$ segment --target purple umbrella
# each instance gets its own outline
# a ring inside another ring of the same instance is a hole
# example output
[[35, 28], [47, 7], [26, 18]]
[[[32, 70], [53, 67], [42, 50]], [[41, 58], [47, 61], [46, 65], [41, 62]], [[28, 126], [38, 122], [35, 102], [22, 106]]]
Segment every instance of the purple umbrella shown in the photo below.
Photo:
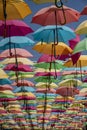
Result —
[[6, 20], [6, 26], [4, 21], [0, 21], [0, 36], [8, 37], [11, 36], [24, 36], [28, 34], [33, 32], [33, 30], [24, 22], [20, 20]]

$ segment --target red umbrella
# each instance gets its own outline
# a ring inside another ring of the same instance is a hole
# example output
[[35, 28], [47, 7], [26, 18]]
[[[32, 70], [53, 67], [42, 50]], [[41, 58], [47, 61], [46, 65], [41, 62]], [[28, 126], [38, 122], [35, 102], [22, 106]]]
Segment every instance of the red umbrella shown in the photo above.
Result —
[[59, 87], [56, 91], [56, 93], [61, 95], [62, 96], [73, 96], [77, 94], [79, 94], [79, 90], [74, 87], [70, 87], [64, 86], [63, 87]]
[[24, 36], [28, 34], [28, 33], [32, 33], [33, 31], [26, 23], [20, 20], [6, 20], [6, 24], [4, 21], [0, 21], [0, 36], [6, 36], [4, 37], [15, 36]]
[[50, 89], [42, 88], [38, 88], [36, 91], [36, 93], [56, 93], [56, 90], [51, 88]]
[[10, 85], [6, 84], [4, 85], [0, 85], [0, 91], [9, 90], [13, 90], [13, 89]]
[[83, 15], [87, 15], [87, 6], [85, 6], [81, 12], [80, 14]]
[[[53, 5], [53, 6], [46, 7], [38, 11], [33, 17], [31, 22], [34, 23], [39, 24], [44, 26], [49, 25], [56, 25], [54, 24], [58, 25], [66, 23], [69, 23], [78, 21], [79, 17], [80, 17], [80, 13], [77, 11], [71, 8], [64, 6], [63, 7], [63, 11], [62, 8], [57, 8], [57, 7]], [[64, 14], [63, 12], [64, 9]]]
[[32, 72], [33, 71], [31, 67], [29, 65], [19, 64], [17, 66], [14, 64], [10, 64], [6, 65], [3, 69], [6, 70], [19, 71], [28, 72]]
[[[80, 40], [80, 36], [78, 35], [76, 35], [76, 38], [71, 40], [69, 40], [69, 46], [72, 48], [70, 49], [74, 49], [74, 48], [76, 45]], [[75, 64], [79, 58], [81, 54], [82, 53], [78, 53], [71, 55], [71, 56], [73, 64]]]
[[28, 51], [24, 49], [18, 48], [16, 48], [16, 55], [15, 53], [15, 49], [11, 49], [12, 56], [11, 54], [10, 56], [9, 49], [6, 50], [0, 53], [0, 58], [9, 58], [17, 56], [18, 57], [22, 57], [26, 58], [29, 57], [33, 57], [33, 55]]

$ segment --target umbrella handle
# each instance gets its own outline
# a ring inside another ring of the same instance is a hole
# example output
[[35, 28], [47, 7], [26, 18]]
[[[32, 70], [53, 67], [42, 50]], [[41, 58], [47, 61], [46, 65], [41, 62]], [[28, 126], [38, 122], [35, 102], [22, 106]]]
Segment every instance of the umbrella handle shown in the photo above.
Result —
[[60, 4], [57, 4], [57, 1], [59, 0], [55, 0], [55, 4], [57, 8], [60, 8], [64, 5], [63, 4], [62, 0], [60, 0], [60, 3], [59, 1]]
[[62, 25], [65, 25], [66, 23], [66, 19], [65, 12], [63, 6], [62, 7], [61, 6], [62, 10], [64, 21], [62, 22], [60, 21], [61, 26]]

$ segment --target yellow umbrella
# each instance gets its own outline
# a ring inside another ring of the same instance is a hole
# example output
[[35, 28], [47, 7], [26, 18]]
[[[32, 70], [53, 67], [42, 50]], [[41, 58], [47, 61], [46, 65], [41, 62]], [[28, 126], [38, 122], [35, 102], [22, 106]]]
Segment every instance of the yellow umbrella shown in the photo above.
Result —
[[78, 60], [76, 64], [73, 65], [73, 63], [71, 59], [70, 59], [64, 63], [64, 66], [69, 67], [80, 67], [87, 66], [87, 55], [81, 55]]
[[[55, 0], [32, 0], [37, 4], [41, 4], [49, 2], [55, 2]], [[56, 0], [59, 1], [61, 0]]]
[[82, 88], [80, 91], [80, 93], [87, 93], [87, 88]]
[[35, 95], [33, 93], [29, 92], [21, 92], [19, 93], [15, 93], [15, 96], [26, 96], [31, 97], [35, 97]]
[[64, 55], [71, 54], [72, 53], [72, 49], [67, 45], [62, 42], [60, 42], [56, 45], [53, 44], [55, 43], [46, 44], [44, 41], [41, 45], [41, 42], [37, 43], [35, 46], [34, 44], [33, 50], [36, 50], [37, 52], [47, 54], [52, 55], [56, 54], [54, 55]]
[[38, 88], [46, 88], [48, 86], [51, 88], [57, 88], [58, 87], [55, 83], [51, 83], [49, 86], [49, 83], [46, 83], [40, 82], [36, 84], [35, 87]]
[[76, 33], [81, 35], [82, 34], [87, 34], [87, 20], [84, 21], [77, 27], [75, 31]]
[[[37, 109], [44, 108], [44, 105], [39, 105], [38, 104]], [[50, 108], [48, 109], [52, 108], [52, 106], [47, 104], [46, 107], [46, 108]]]
[[[21, 64], [32, 65], [34, 65], [33, 61], [32, 61], [27, 58], [17, 58], [17, 62]], [[16, 63], [15, 58], [6, 58], [6, 59], [0, 62], [0, 64], [8, 64], [15, 63], [15, 61]]]
[[16, 19], [22, 19], [26, 17], [27, 15], [31, 14], [31, 11], [28, 5], [29, 4], [27, 4], [22, 0], [3, 0], [5, 1], [0, 0], [0, 20], [5, 20], [5, 19], [9, 20]]
[[[23, 75], [25, 76], [18, 75], [18, 79], [31, 78], [33, 78], [35, 76], [31, 74], [32, 75], [28, 74], [30, 75]], [[17, 79], [16, 75], [9, 78], [11, 79], [12, 80], [13, 80]]]
[[68, 87], [73, 86], [77, 86], [82, 85], [82, 82], [80, 80], [76, 79], [67, 79], [65, 80], [64, 80], [58, 83], [58, 85], [59, 87], [64, 86]]
[[13, 92], [9, 90], [4, 90], [6, 91], [0, 91], [0, 93], [4, 94], [13, 95], [15, 94]]
[[5, 72], [4, 70], [0, 68], [0, 79], [7, 78], [9, 77]]

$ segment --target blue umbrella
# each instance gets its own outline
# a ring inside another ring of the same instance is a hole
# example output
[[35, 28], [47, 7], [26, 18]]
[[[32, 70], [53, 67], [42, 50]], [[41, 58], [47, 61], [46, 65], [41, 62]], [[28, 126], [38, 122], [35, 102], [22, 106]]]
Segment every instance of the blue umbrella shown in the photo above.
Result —
[[40, 28], [36, 31], [33, 33], [34, 40], [39, 41], [48, 42], [46, 43], [53, 42], [66, 42], [71, 39], [73, 39], [77, 36], [76, 35], [73, 30], [66, 26], [60, 26], [56, 25], [58, 26], [54, 25], [47, 25], [49, 26], [45, 26]]
[[23, 86], [22, 87], [18, 87], [13, 91], [16, 92], [23, 92], [21, 91], [26, 92], [35, 92], [35, 89], [33, 87], [29, 87]]
[[23, 36], [11, 36], [13, 37], [8, 37], [1, 40], [0, 43], [0, 50], [4, 50], [14, 48], [21, 48], [21, 47], [34, 45], [34, 41], [27, 37]]
[[9, 79], [5, 78], [6, 79], [0, 79], [0, 85], [11, 84], [11, 81]]

